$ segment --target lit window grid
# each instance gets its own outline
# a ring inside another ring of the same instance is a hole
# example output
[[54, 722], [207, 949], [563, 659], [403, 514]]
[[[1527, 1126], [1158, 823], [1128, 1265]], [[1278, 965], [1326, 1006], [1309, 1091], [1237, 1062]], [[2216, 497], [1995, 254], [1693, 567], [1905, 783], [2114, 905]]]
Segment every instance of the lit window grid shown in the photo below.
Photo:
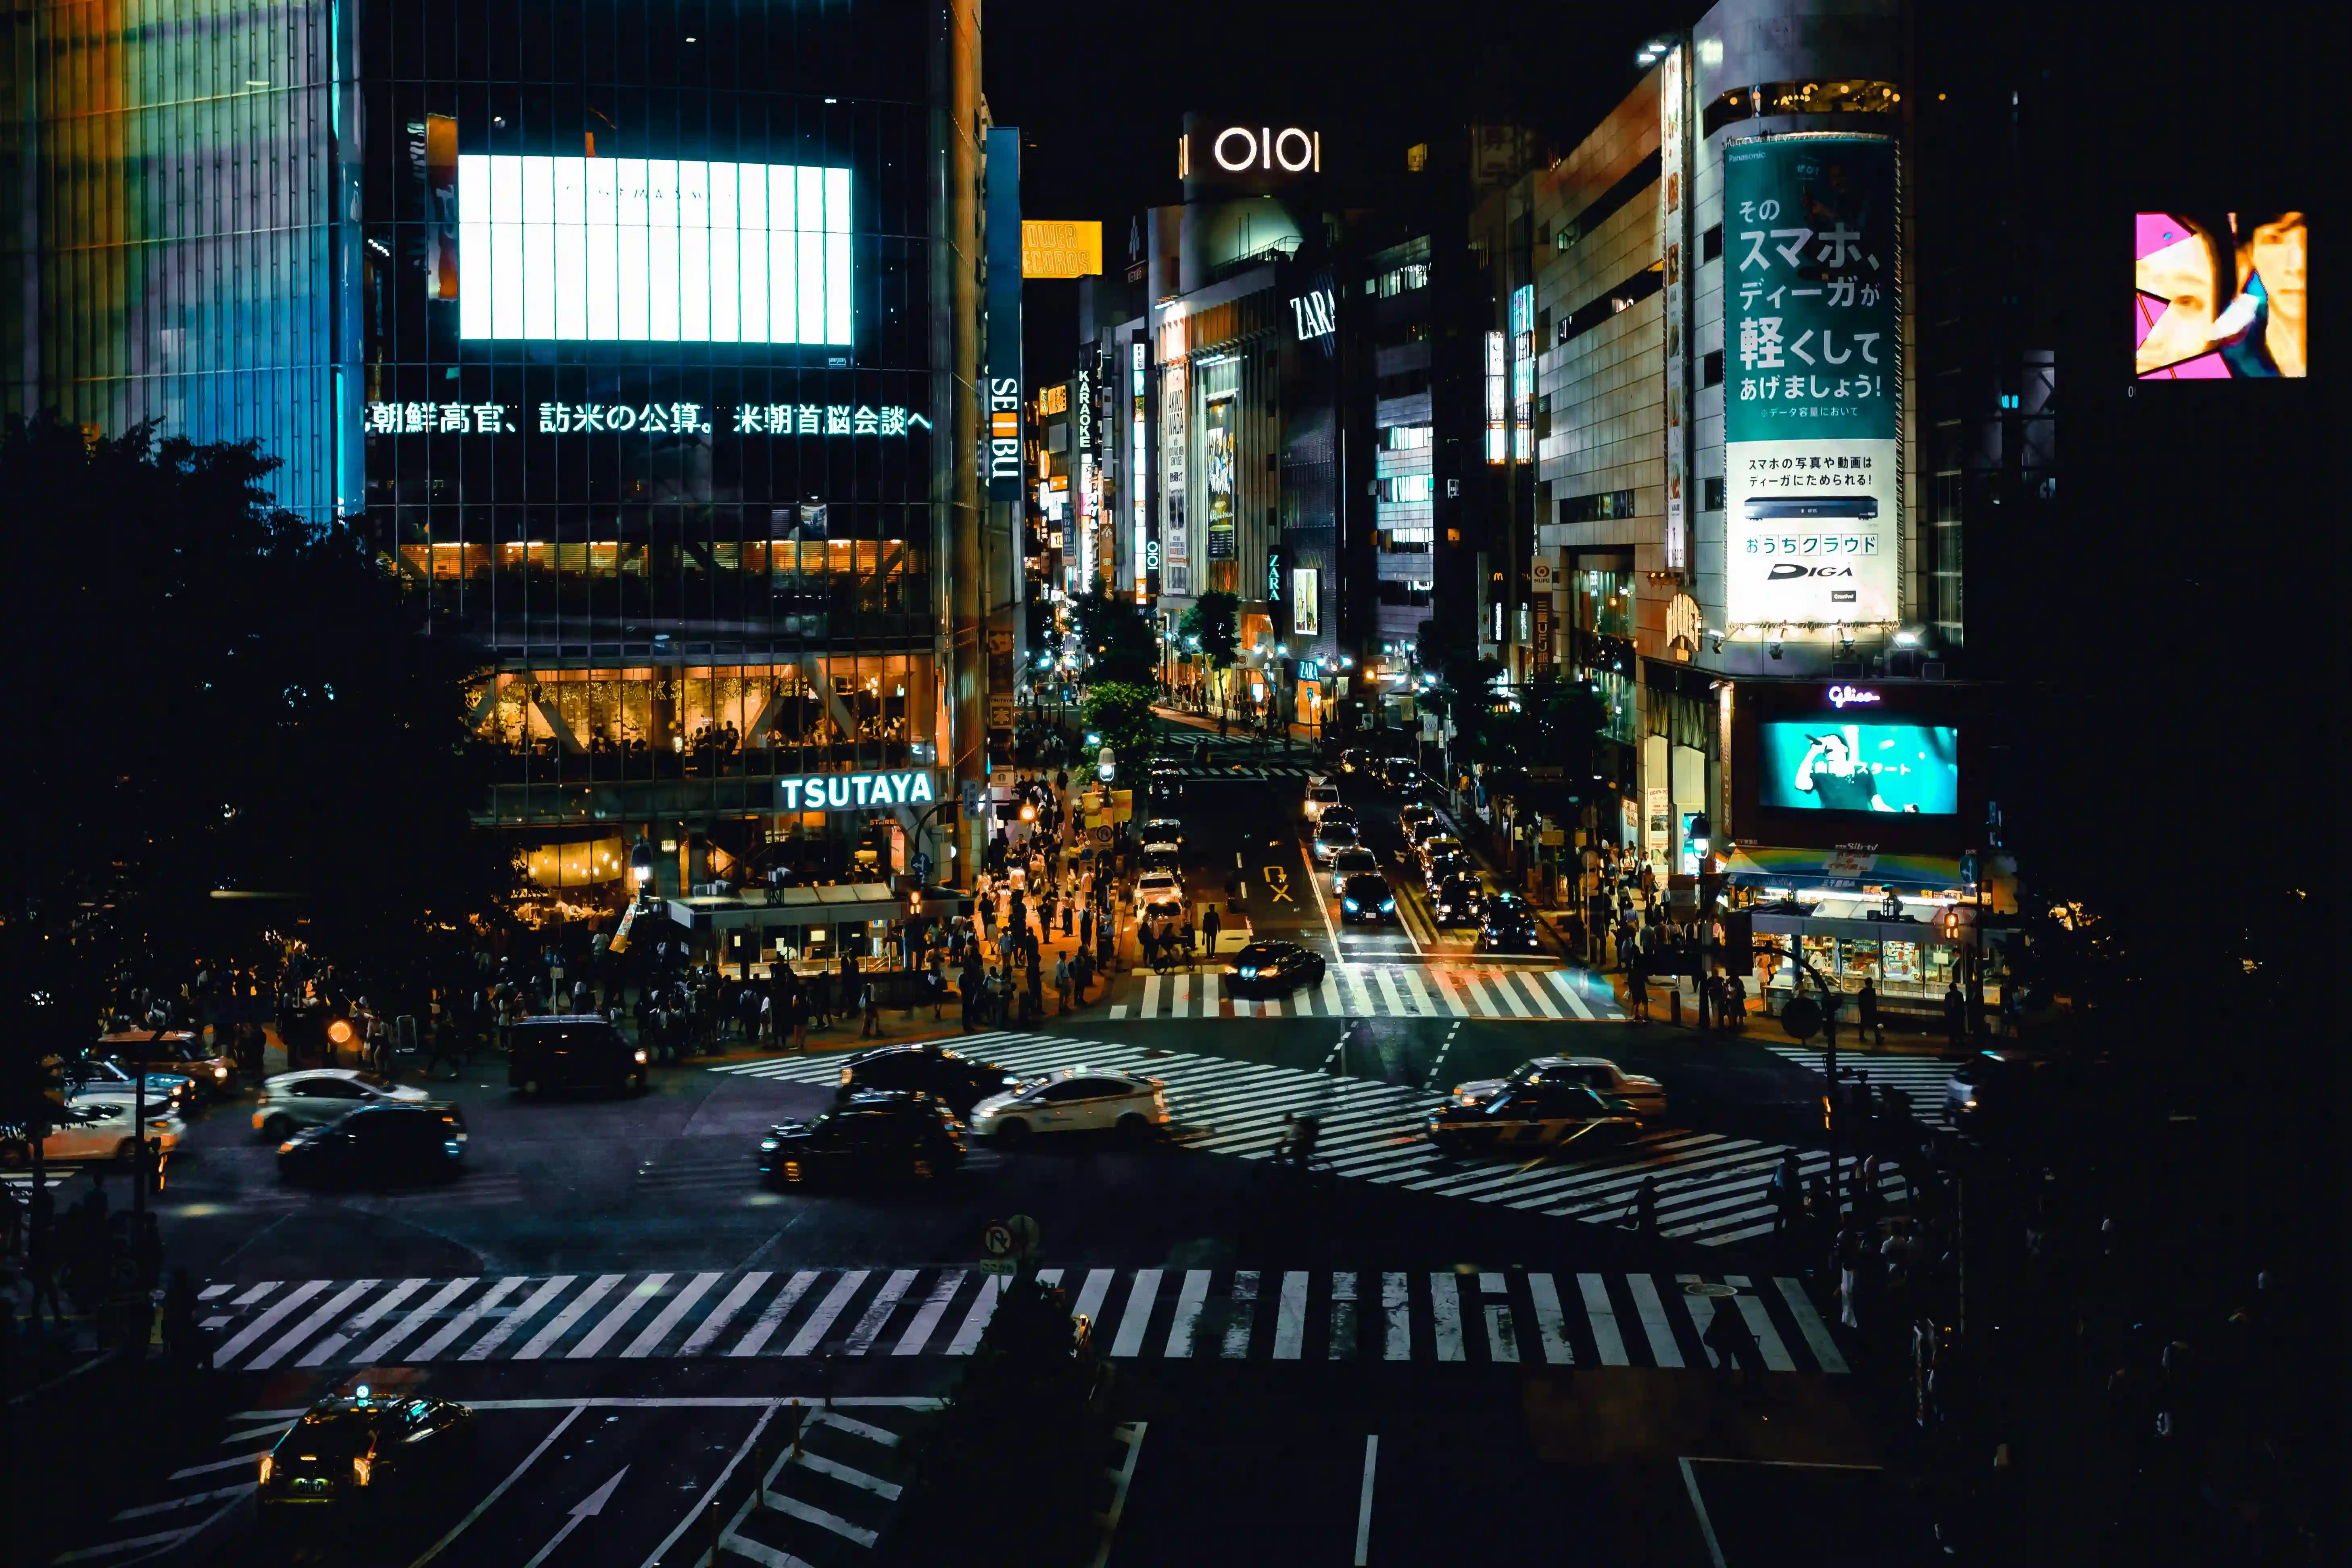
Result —
[[662, 160], [463, 155], [458, 159], [459, 332], [467, 340], [761, 342], [846, 345], [853, 342], [851, 177], [848, 169]]
[[1490, 331], [1486, 336], [1486, 458], [1489, 465], [1500, 465], [1505, 461], [1506, 441], [1506, 358], [1505, 333]]

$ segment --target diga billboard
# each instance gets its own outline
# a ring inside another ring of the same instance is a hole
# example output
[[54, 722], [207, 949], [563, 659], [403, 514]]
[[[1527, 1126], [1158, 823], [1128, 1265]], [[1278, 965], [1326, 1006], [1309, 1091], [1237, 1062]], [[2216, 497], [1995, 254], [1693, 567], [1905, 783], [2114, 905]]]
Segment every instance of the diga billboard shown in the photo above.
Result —
[[1885, 137], [1827, 132], [1733, 142], [1726, 153], [1726, 617], [1736, 630], [1890, 625], [1900, 619], [1900, 311], [1895, 143]]

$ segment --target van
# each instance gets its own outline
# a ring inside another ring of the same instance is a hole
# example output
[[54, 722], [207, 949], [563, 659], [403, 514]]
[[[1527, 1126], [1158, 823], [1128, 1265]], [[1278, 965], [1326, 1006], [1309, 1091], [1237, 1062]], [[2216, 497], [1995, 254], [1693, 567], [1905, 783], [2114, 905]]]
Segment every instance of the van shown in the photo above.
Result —
[[647, 1084], [647, 1052], [632, 1045], [611, 1022], [596, 1015], [530, 1017], [509, 1027], [509, 1086], [527, 1097], [558, 1088], [606, 1088], [641, 1093]]
[[1320, 775], [1309, 777], [1305, 798], [1305, 814], [1310, 823], [1318, 823], [1326, 807], [1339, 804], [1340, 796], [1337, 785], [1327, 777]]

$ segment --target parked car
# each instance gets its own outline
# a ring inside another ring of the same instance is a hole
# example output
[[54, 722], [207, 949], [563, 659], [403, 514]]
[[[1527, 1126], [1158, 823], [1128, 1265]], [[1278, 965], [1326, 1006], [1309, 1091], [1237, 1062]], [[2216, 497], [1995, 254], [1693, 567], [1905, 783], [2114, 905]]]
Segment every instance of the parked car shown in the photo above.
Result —
[[775, 1124], [760, 1144], [761, 1174], [783, 1184], [849, 1177], [933, 1180], [955, 1173], [965, 1158], [961, 1125], [950, 1105], [939, 1096], [922, 1092], [861, 1089], [845, 1090], [835, 1105], [812, 1119]]
[[997, 1064], [970, 1058], [935, 1042], [882, 1047], [860, 1053], [842, 1063], [839, 1080], [842, 1092], [877, 1090], [914, 1092], [936, 1096], [960, 1116], [968, 1115], [979, 1100], [1016, 1086], [1020, 1080]]
[[1329, 865], [1333, 895], [1339, 896], [1342, 885], [1350, 876], [1380, 875], [1380, 862], [1376, 853], [1360, 845], [1337, 850]]
[[1328, 968], [1321, 955], [1296, 943], [1279, 940], [1254, 941], [1232, 954], [1225, 966], [1224, 978], [1227, 990], [1286, 993], [1303, 984], [1320, 984]]
[[121, 1032], [101, 1037], [89, 1054], [126, 1067], [137, 1065], [150, 1071], [186, 1077], [193, 1081], [193, 1097], [201, 1100], [215, 1098], [228, 1091], [236, 1075], [236, 1062], [226, 1052], [207, 1052], [192, 1031], [138, 1031]]
[[368, 1070], [343, 1068], [312, 1068], [275, 1075], [263, 1080], [251, 1118], [255, 1131], [271, 1142], [281, 1142], [300, 1127], [324, 1125], [363, 1105], [424, 1102], [431, 1097], [422, 1089], [396, 1085]]
[[1428, 889], [1433, 919], [1440, 927], [1474, 925], [1477, 923], [1482, 889], [1474, 876], [1449, 875], [1440, 879]]
[[1480, 1104], [1528, 1086], [1543, 1084], [1580, 1086], [1630, 1103], [1638, 1114], [1648, 1120], [1663, 1119], [1668, 1106], [1664, 1086], [1656, 1079], [1627, 1073], [1611, 1059], [1591, 1056], [1548, 1056], [1530, 1059], [1503, 1078], [1473, 1080], [1458, 1084], [1451, 1091], [1452, 1098], [1464, 1104]]
[[[135, 1155], [134, 1109], [130, 1103], [111, 1100], [95, 1102], [74, 1100], [50, 1111], [50, 1131], [40, 1142], [44, 1163], [130, 1162]], [[175, 1149], [185, 1129], [180, 1118], [165, 1105], [150, 1109], [143, 1128], [152, 1154], [166, 1155]], [[0, 1170], [23, 1170], [32, 1163], [32, 1142], [24, 1127], [0, 1127]]]
[[257, 1500], [266, 1515], [279, 1516], [306, 1504], [331, 1517], [366, 1505], [373, 1513], [413, 1497], [425, 1497], [463, 1470], [473, 1456], [477, 1429], [475, 1412], [457, 1402], [407, 1393], [379, 1398], [363, 1384], [350, 1395], [331, 1395], [314, 1404], [260, 1459]]
[[1619, 1142], [1638, 1132], [1641, 1121], [1628, 1101], [1603, 1096], [1582, 1085], [1536, 1081], [1475, 1102], [1451, 1096], [1428, 1113], [1425, 1128], [1429, 1141], [1446, 1155], [1549, 1147], [1596, 1137]]
[[1347, 879], [1339, 889], [1342, 923], [1385, 923], [1397, 918], [1395, 899], [1385, 879], [1375, 873], [1355, 875]]
[[1358, 828], [1351, 823], [1327, 818], [1317, 826], [1312, 841], [1312, 852], [1317, 860], [1328, 862], [1342, 848], [1355, 846], [1359, 841]]
[[1066, 1068], [979, 1102], [969, 1122], [974, 1134], [1014, 1144], [1040, 1133], [1109, 1130], [1139, 1140], [1164, 1127], [1169, 1120], [1163, 1082], [1154, 1078], [1083, 1068]]
[[429, 1101], [361, 1106], [329, 1124], [299, 1129], [278, 1146], [278, 1163], [281, 1180], [369, 1186], [455, 1179], [462, 1171], [468, 1140], [462, 1111], [455, 1103]]
[[526, 1096], [562, 1088], [604, 1088], [627, 1092], [643, 1092], [648, 1079], [648, 1051], [632, 1044], [609, 1020], [596, 1014], [528, 1018], [509, 1029], [509, 1086]]

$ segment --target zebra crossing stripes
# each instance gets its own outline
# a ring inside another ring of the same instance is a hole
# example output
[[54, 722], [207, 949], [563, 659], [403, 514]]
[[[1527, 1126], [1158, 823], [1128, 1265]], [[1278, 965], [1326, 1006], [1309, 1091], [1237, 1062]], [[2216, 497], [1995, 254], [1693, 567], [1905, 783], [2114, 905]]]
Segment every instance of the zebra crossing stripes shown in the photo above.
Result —
[[[1851, 1050], [1841, 1058], [1841, 1077], [1865, 1076], [1871, 1085], [1898, 1090], [1907, 1099], [1915, 1117], [1929, 1126], [1949, 1126], [1946, 1100], [1951, 1078], [1961, 1063], [1935, 1057], [1871, 1055]], [[1819, 1074], [1823, 1055], [1818, 1047], [1770, 1044], [1767, 1048], [1793, 1065]]]
[[[1623, 1221], [1644, 1178], [1657, 1179], [1659, 1227], [1666, 1237], [1715, 1246], [1769, 1235], [1776, 1226], [1769, 1180], [1791, 1146], [1700, 1130], [1651, 1126], [1632, 1141], [1529, 1163], [1522, 1157], [1465, 1162], [1443, 1157], [1423, 1136], [1423, 1120], [1442, 1095], [1414, 1088], [1196, 1054], [1157, 1051], [1146, 1061], [1131, 1061], [1132, 1044], [999, 1030], [961, 1037], [959, 1048], [1027, 1075], [1068, 1068], [1134, 1068], [1163, 1081], [1172, 1118], [1189, 1148], [1255, 1161], [1270, 1157], [1287, 1136], [1285, 1114], [1319, 1117], [1318, 1158], [1339, 1177], [1419, 1194], [1604, 1225]], [[716, 1066], [711, 1071], [808, 1084], [836, 1082], [840, 1058], [794, 1057]], [[1830, 1171], [1826, 1152], [1799, 1149], [1800, 1170], [1809, 1179]], [[1882, 1193], [1899, 1199], [1906, 1179], [1897, 1164], [1881, 1172]], [[1841, 1162], [1853, 1181], [1856, 1160], [1850, 1155]]]
[[[1738, 1311], [1773, 1371], [1843, 1373], [1838, 1343], [1801, 1281], [1744, 1276], [1557, 1274], [1531, 1269], [1347, 1270], [1090, 1268], [1039, 1270], [1040, 1281], [1065, 1289], [1073, 1315], [1094, 1323], [1097, 1341], [1116, 1359], [1307, 1362], [1417, 1361], [1468, 1364], [1706, 1366], [1701, 1341], [1715, 1310]], [[1004, 1289], [1003, 1279], [963, 1268], [910, 1268], [831, 1270], [561, 1275], [525, 1293], [511, 1276], [442, 1280], [422, 1307], [403, 1313], [381, 1305], [404, 1281], [275, 1280], [231, 1313], [215, 1364], [244, 1372], [319, 1363], [303, 1351], [312, 1342], [354, 1343], [358, 1316], [401, 1325], [379, 1356], [351, 1357], [349, 1366], [479, 1361], [961, 1356], [974, 1352]], [[527, 1340], [509, 1325], [540, 1323]]]
[[1432, 965], [1342, 963], [1330, 965], [1320, 984], [1273, 997], [1240, 997], [1225, 993], [1219, 974], [1132, 973], [1112, 994], [1108, 1016], [1116, 1021], [1248, 1016], [1396, 1016], [1565, 1021], [1618, 1020], [1625, 1016], [1607, 983], [1582, 971], [1494, 965]]

